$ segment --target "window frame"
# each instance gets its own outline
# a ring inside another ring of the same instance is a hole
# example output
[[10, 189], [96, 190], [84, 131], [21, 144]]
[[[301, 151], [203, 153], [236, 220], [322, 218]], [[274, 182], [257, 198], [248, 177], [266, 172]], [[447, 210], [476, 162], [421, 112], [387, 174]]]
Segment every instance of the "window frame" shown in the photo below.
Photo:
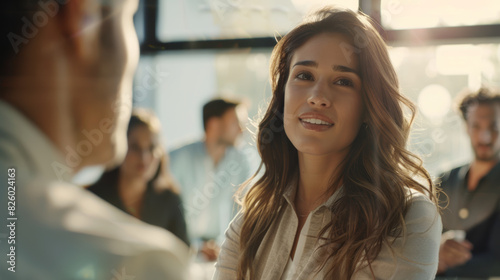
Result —
[[[375, 22], [379, 32], [389, 45], [408, 46], [414, 46], [444, 44], [454, 44], [463, 42], [472, 39], [482, 39], [486, 40], [500, 37], [500, 24], [427, 28], [395, 30], [391, 29], [384, 30], [380, 22], [381, 16], [380, 8], [381, 4], [381, 0], [359, 0], [359, 9], [370, 16]], [[247, 48], [274, 48], [277, 38], [273, 37], [237, 38], [227, 39], [163, 42], [157, 39], [158, 5], [160, 0], [140, 0], [144, 2], [144, 24], [144, 40], [140, 45], [141, 54], [152, 54], [165, 51], [182, 50], [201, 50], [214, 49], [225, 50]]]

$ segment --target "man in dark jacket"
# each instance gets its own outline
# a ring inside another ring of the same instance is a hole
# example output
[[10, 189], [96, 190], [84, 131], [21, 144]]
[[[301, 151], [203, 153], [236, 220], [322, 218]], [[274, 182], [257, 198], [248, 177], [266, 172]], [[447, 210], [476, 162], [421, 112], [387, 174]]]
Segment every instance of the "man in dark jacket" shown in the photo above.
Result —
[[[444, 233], [440, 250], [438, 273], [449, 276], [468, 277], [479, 277], [500, 276], [500, 160], [500, 95], [494, 94], [483, 88], [477, 92], [467, 94], [460, 104], [460, 110], [465, 121], [474, 154], [474, 158], [471, 163], [454, 169], [441, 176], [441, 186], [447, 197], [442, 206], [447, 206], [442, 213], [442, 217]], [[465, 236], [457, 237], [457, 231], [465, 231]]]

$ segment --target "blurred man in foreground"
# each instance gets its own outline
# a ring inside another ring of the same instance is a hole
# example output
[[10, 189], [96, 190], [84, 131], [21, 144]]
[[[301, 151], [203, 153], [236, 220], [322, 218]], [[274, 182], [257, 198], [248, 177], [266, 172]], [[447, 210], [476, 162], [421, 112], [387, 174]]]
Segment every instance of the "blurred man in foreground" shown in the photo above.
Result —
[[80, 168], [92, 165], [115, 163], [122, 160], [126, 151], [126, 126], [130, 116], [132, 79], [138, 57], [138, 46], [132, 19], [137, 6], [137, 0], [19, 0], [2, 2], [0, 9], [1, 50], [0, 55], [0, 172], [0, 217], [3, 224], [0, 229], [0, 279], [130, 279], [183, 279], [187, 265], [188, 249], [178, 238], [162, 229], [147, 225], [125, 214], [88, 192], [67, 182]]

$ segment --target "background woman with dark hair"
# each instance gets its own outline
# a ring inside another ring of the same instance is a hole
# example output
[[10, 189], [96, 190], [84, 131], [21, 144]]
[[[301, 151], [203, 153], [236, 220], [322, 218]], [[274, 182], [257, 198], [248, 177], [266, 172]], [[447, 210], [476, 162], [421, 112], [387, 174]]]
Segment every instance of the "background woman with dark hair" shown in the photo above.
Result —
[[122, 165], [105, 172], [97, 182], [87, 189], [118, 208], [147, 223], [161, 227], [173, 233], [187, 244], [189, 244], [184, 216], [178, 189], [168, 171], [168, 158], [159, 143], [160, 123], [155, 114], [143, 109], [135, 109], [132, 113], [127, 132], [128, 142], [128, 151]]
[[[433, 279], [437, 269], [441, 224], [434, 187], [427, 171], [423, 168], [420, 160], [406, 149], [407, 137], [415, 112], [414, 105], [400, 93], [396, 74], [390, 61], [385, 43], [365, 15], [348, 10], [324, 9], [294, 29], [279, 41], [273, 52], [271, 68], [272, 99], [265, 115], [259, 125], [258, 148], [262, 158], [263, 174], [247, 192], [242, 203], [242, 209], [228, 229], [216, 267], [214, 279]], [[411, 115], [409, 119], [404, 116], [404, 106]]]

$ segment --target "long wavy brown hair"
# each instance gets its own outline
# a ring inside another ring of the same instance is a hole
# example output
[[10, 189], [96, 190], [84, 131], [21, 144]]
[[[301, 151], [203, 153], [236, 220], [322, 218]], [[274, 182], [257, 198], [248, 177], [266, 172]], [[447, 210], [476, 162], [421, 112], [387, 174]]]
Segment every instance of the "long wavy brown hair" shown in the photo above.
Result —
[[[368, 125], [361, 129], [352, 144], [348, 154], [336, 172], [342, 175], [332, 178], [330, 188], [334, 191], [343, 182], [343, 195], [330, 208], [333, 218], [321, 231], [319, 236], [327, 236], [324, 245], [328, 254], [317, 270], [326, 269], [326, 274], [338, 279], [350, 279], [360, 264], [370, 264], [378, 255], [384, 242], [390, 242], [390, 237], [404, 236], [405, 226], [404, 218], [408, 208], [406, 186], [429, 196], [432, 201], [437, 202], [435, 190], [429, 174], [422, 166], [422, 161], [405, 148], [416, 110], [412, 102], [403, 96], [400, 92], [397, 76], [389, 58], [386, 44], [372, 24], [368, 16], [348, 10], [325, 8], [316, 13], [281, 39], [273, 50], [270, 70], [272, 89], [272, 98], [265, 114], [258, 127], [257, 142], [262, 161], [259, 170], [249, 182], [254, 182], [252, 188], [241, 187], [248, 190], [242, 202], [244, 219], [240, 237], [240, 257], [238, 267], [238, 279], [255, 278], [253, 265], [257, 251], [268, 229], [281, 216], [286, 204], [283, 194], [298, 171], [298, 152], [286, 135], [283, 127], [284, 91], [289, 74], [290, 62], [295, 51], [312, 37], [322, 33], [338, 33], [349, 36], [354, 45], [345, 45], [344, 55], [358, 55], [362, 85], [362, 96]], [[263, 174], [255, 183], [256, 176], [264, 166]]]

